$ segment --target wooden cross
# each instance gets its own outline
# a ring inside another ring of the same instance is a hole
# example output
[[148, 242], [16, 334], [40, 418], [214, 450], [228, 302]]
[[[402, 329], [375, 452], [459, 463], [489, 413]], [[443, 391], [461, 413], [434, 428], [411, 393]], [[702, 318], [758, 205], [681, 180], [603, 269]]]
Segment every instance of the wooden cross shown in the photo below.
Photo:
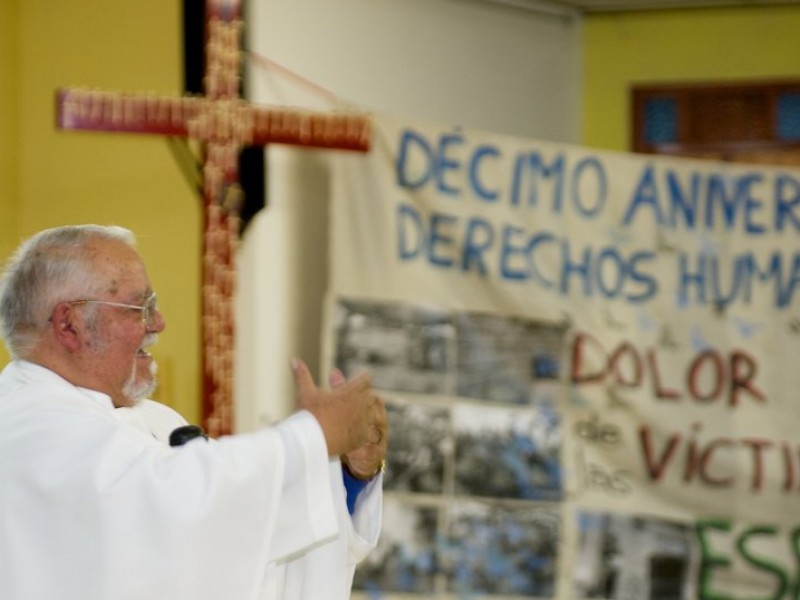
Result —
[[232, 433], [233, 413], [232, 393], [234, 333], [233, 303], [235, 270], [234, 258], [240, 230], [239, 211], [243, 201], [238, 170], [238, 156], [243, 147], [280, 143], [312, 147], [368, 151], [371, 138], [371, 122], [368, 116], [350, 113], [322, 113], [293, 108], [261, 107], [246, 103], [240, 94], [242, 20], [239, 0], [206, 0], [206, 63], [203, 87], [206, 95], [194, 97], [166, 97], [117, 92], [67, 89], [57, 91], [57, 122], [59, 128], [166, 135], [197, 140], [203, 144], [204, 250], [202, 280], [202, 362], [203, 426], [212, 437]]

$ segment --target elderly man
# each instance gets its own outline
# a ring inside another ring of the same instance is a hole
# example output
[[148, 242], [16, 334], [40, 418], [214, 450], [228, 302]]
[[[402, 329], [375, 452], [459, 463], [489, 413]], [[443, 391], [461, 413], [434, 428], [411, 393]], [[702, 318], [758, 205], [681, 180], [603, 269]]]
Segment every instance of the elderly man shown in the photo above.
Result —
[[166, 325], [130, 232], [121, 228], [86, 225], [45, 230], [24, 243], [9, 262], [0, 284], [1, 332], [14, 360], [0, 373], [0, 598], [34, 600], [196, 600], [277, 599], [327, 600], [348, 598], [355, 565], [375, 544], [380, 526], [381, 468], [387, 445], [386, 411], [364, 374], [346, 382], [340, 373], [333, 373], [330, 390], [318, 388], [302, 361], [293, 362], [298, 412], [281, 423], [252, 434], [209, 440], [198, 439], [176, 448], [167, 443], [170, 432], [186, 422], [168, 407], [145, 399], [155, 387], [155, 367], [148, 349]]

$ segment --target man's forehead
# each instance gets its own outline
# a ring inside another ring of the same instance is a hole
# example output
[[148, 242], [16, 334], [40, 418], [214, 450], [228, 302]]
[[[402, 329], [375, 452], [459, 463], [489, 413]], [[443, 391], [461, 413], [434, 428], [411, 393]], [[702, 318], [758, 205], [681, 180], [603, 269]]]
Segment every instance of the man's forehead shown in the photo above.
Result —
[[122, 294], [145, 297], [151, 292], [143, 262], [137, 251], [125, 243], [117, 240], [97, 240], [89, 249], [93, 264], [100, 279], [100, 283], [110, 294]]
[[132, 254], [137, 255], [136, 249], [134, 248], [124, 241], [119, 239], [100, 237], [96, 237], [88, 239], [85, 247], [91, 252], [95, 253], [100, 252], [117, 252], [123, 254], [134, 253]]

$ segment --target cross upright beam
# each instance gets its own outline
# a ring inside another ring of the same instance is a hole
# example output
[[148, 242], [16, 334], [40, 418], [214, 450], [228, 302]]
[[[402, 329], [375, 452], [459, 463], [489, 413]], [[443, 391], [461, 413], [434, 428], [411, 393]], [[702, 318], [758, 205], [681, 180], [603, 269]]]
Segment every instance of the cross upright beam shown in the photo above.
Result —
[[206, 0], [204, 96], [174, 97], [81, 89], [62, 89], [57, 91], [57, 127], [64, 129], [148, 134], [187, 138], [200, 142], [203, 148], [202, 185], [204, 212], [202, 279], [202, 364], [203, 424], [209, 435], [216, 436], [231, 433], [233, 428], [233, 383], [235, 256], [240, 228], [241, 188], [239, 184], [238, 157], [244, 147], [278, 143], [320, 148], [369, 151], [371, 139], [371, 121], [367, 115], [348, 112], [329, 113], [286, 107], [267, 107], [250, 104], [241, 97], [241, 41], [243, 25], [239, 0]]

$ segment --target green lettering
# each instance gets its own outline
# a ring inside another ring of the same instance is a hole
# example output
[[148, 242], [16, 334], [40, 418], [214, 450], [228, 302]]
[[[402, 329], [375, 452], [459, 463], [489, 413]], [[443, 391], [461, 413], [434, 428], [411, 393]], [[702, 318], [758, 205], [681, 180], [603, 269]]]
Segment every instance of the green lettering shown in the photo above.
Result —
[[737, 540], [737, 548], [745, 560], [751, 565], [775, 575], [778, 583], [778, 587], [772, 595], [764, 596], [764, 600], [781, 600], [789, 587], [787, 575], [780, 566], [763, 557], [756, 556], [748, 547], [748, 543], [753, 536], [766, 535], [772, 536], [776, 535], [777, 531], [776, 527], [766, 526], [757, 526], [744, 530]]
[[730, 532], [732, 524], [728, 521], [713, 519], [697, 521], [696, 528], [701, 550], [701, 558], [698, 576], [698, 600], [734, 600], [730, 596], [714, 592], [711, 588], [712, 570], [718, 568], [728, 568], [731, 564], [730, 558], [725, 555], [717, 554], [712, 552], [710, 541], [707, 536], [710, 530]]

